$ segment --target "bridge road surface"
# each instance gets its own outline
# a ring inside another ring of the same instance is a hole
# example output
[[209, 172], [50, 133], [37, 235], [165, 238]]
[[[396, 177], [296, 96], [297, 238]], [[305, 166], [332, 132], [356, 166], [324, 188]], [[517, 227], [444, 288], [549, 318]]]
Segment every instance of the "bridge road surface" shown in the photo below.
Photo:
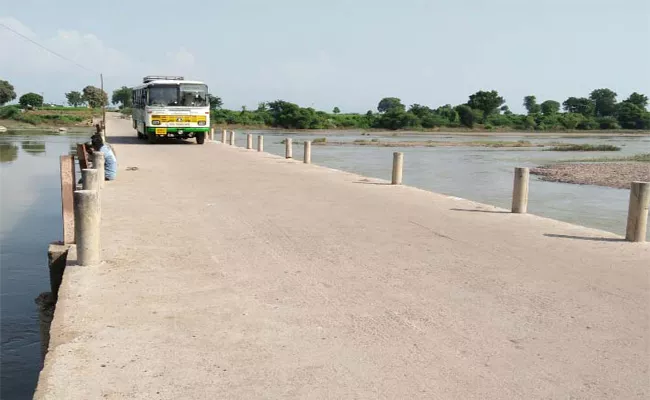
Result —
[[103, 264], [93, 267], [68, 267], [52, 327], [50, 350], [35, 396], [39, 399], [650, 399], [649, 280], [650, 246], [620, 241], [618, 236], [530, 215], [511, 215], [489, 206], [414, 189], [366, 182], [360, 176], [214, 143], [150, 145], [136, 139], [129, 121], [110, 117], [107, 126], [119, 160], [118, 181], [108, 183], [102, 193]]

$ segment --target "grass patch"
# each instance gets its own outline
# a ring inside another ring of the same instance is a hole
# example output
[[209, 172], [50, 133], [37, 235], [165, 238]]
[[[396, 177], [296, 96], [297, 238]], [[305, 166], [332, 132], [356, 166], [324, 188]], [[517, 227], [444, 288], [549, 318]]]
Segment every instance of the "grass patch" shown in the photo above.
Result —
[[354, 140], [354, 142], [353, 143], [357, 145], [371, 145], [378, 144], [380, 140], [376, 139], [369, 140], [357, 139], [359, 140]]
[[529, 141], [524, 140], [520, 140], [515, 142], [511, 141], [473, 141], [467, 142], [467, 146], [488, 147], [500, 148], [503, 147], [532, 147], [536, 146]]
[[621, 149], [620, 147], [612, 145], [602, 145], [580, 144], [563, 144], [561, 145], [557, 145], [550, 148], [546, 149], [546, 151], [620, 151]]
[[316, 144], [320, 143], [320, 144], [328, 142], [326, 137], [321, 137], [323, 138], [316, 138], [312, 140], [313, 145], [314, 144]]

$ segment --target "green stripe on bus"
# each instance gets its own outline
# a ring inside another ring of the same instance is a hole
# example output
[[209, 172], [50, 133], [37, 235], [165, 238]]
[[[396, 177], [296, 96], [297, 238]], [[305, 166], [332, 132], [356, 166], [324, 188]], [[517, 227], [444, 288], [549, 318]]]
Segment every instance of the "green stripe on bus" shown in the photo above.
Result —
[[[166, 133], [177, 133], [180, 129], [184, 132], [207, 132], [211, 129], [208, 127], [170, 127], [166, 128]], [[156, 127], [147, 127], [147, 132], [150, 133], [155, 133], [155, 131]]]

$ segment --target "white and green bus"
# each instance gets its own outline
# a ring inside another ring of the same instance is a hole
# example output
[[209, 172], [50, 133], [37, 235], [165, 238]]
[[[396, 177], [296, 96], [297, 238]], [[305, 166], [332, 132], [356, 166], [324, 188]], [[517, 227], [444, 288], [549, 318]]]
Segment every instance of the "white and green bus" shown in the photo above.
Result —
[[197, 144], [203, 144], [210, 129], [210, 114], [208, 94], [208, 87], [203, 82], [186, 80], [182, 77], [174, 76], [148, 76], [143, 79], [143, 84], [132, 89], [133, 106], [132, 110], [133, 124], [139, 138], [148, 139], [150, 143], [156, 143], [158, 138], [168, 137], [180, 139], [196, 138]]

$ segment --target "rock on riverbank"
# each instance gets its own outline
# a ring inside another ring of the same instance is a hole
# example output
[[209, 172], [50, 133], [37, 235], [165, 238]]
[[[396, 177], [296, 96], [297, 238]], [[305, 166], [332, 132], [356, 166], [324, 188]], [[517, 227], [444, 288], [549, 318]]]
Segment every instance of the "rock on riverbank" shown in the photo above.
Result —
[[579, 184], [597, 185], [602, 186], [625, 189], [629, 189], [631, 181], [650, 181], [650, 163], [644, 162], [604, 162], [602, 163], [567, 163], [555, 164], [531, 169], [531, 173], [540, 176], [542, 180], [546, 181]]

